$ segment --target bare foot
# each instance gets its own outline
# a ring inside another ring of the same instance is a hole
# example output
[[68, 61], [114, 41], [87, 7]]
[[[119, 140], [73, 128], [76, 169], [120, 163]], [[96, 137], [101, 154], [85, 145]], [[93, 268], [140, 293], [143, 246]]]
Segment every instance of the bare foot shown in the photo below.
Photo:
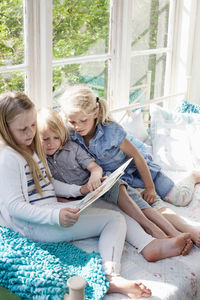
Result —
[[200, 248], [200, 230], [195, 228], [194, 228], [190, 231], [191, 233], [191, 238], [195, 244], [196, 246]]
[[193, 171], [189, 174], [188, 178], [191, 178], [194, 184], [194, 185], [200, 183], [200, 171], [199, 170], [195, 170]]
[[134, 281], [130, 280], [128, 280], [120, 276], [107, 276], [108, 280], [109, 280], [110, 284], [109, 288], [108, 293], [120, 293], [125, 295], [132, 299], [144, 297], [145, 298], [147, 298], [151, 296], [151, 290], [141, 283], [138, 283]]
[[187, 255], [191, 250], [193, 246], [193, 241], [191, 239], [187, 239], [186, 242], [186, 244], [181, 253], [183, 256]]
[[[156, 239], [154, 240], [145, 247], [142, 251], [142, 253], [147, 261], [154, 262], [162, 259], [180, 255], [186, 246], [187, 242], [187, 240], [191, 238], [191, 234], [189, 233], [183, 233], [179, 235], [179, 236], [167, 239]], [[189, 249], [187, 249], [187, 254], [189, 253]]]

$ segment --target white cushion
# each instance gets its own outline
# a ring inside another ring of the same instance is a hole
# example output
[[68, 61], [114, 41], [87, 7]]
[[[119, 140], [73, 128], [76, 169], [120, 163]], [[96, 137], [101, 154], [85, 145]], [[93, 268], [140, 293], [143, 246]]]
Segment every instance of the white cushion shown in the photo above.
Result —
[[151, 135], [154, 161], [160, 165], [163, 168], [167, 170], [187, 171], [189, 170], [200, 167], [200, 114], [191, 114], [173, 113], [166, 110], [157, 105], [153, 104], [150, 106], [151, 122]]
[[141, 111], [139, 108], [137, 111], [131, 112], [122, 120], [121, 124], [126, 131], [128, 135], [133, 136], [137, 139], [143, 142], [147, 140], [148, 139], [148, 135], [144, 125], [142, 112]]

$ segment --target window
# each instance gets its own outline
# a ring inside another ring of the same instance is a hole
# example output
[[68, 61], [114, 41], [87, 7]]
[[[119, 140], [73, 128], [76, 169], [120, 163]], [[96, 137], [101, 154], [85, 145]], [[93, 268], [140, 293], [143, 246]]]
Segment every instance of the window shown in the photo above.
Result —
[[170, 0], [161, 0], [143, 1], [135, 0], [133, 2], [132, 25], [131, 50], [131, 87], [138, 84], [141, 84], [146, 78], [147, 71], [151, 71], [151, 98], [161, 96], [164, 94], [165, 75], [166, 67], [166, 61], [168, 49], [168, 40], [169, 18], [169, 12]]
[[[170, 92], [175, 92], [175, 84], [178, 67], [174, 62], [176, 57], [180, 57], [182, 40], [179, 42], [180, 29], [184, 23], [184, 39], [188, 39], [188, 49], [191, 41], [191, 18], [193, 22], [193, 33], [195, 28], [194, 13], [190, 15], [188, 7], [189, 3], [195, 13], [195, 6], [193, 2], [172, 0], [81, 0], [77, 1], [65, 0], [5, 0], [0, 2], [0, 27], [0, 92], [9, 89], [25, 90], [38, 107], [56, 103], [66, 86], [72, 84], [81, 82], [89, 84], [100, 96], [107, 98], [110, 108], [125, 105], [134, 100], [140, 90], [132, 91], [133, 87], [144, 82], [147, 75], [147, 70], [151, 70], [151, 98], [161, 96]], [[180, 60], [180, 73], [185, 75], [188, 65], [182, 65]], [[185, 23], [184, 12], [189, 19]], [[184, 49], [184, 55], [188, 57]]]
[[0, 92], [10, 89], [16, 89], [22, 91], [24, 90], [25, 69], [24, 60], [24, 31], [23, 4], [23, 0], [11, 0], [7, 1], [1, 1], [0, 4], [0, 62]]
[[109, 0], [82, 0], [76, 1], [62, 0], [64, 1], [53, 0], [53, 88], [54, 100], [56, 101], [60, 93], [64, 90], [67, 85], [78, 83], [87, 83], [97, 91], [101, 97], [106, 98], [108, 70], [109, 32], [109, 12], [110, 8], [109, 4]]

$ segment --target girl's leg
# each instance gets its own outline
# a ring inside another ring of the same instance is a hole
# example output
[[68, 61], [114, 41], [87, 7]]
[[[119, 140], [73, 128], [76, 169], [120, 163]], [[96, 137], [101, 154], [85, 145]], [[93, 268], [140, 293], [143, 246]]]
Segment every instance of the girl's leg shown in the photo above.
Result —
[[159, 209], [160, 212], [169, 222], [173, 224], [175, 228], [181, 232], [186, 232], [191, 234], [191, 238], [194, 243], [195, 243], [197, 247], [200, 247], [200, 229], [198, 229], [188, 224], [172, 210], [171, 209], [167, 207], [164, 207]]
[[[159, 239], [165, 239], [169, 235], [175, 237], [183, 233], [179, 231], [166, 219], [168, 218], [163, 217], [161, 213], [155, 209], [150, 207], [142, 197], [138, 191], [129, 186], [126, 188], [122, 183], [119, 187], [118, 201], [118, 205], [124, 213], [125, 213], [129, 216], [137, 221], [146, 231], [146, 232]], [[182, 252], [183, 256], [189, 253], [192, 247], [192, 241], [188, 238], [186, 240], [186, 244]], [[168, 252], [166, 253], [162, 251], [162, 255], [159, 249], [159, 247], [162, 248], [162, 243], [158, 243], [157, 241], [153, 243], [158, 245], [158, 253], [155, 252], [155, 259], [165, 256]], [[173, 251], [171, 252], [173, 257], [178, 245], [179, 249], [179, 243], [177, 244], [175, 243], [175, 252], [172, 246]], [[147, 207], [142, 210], [138, 207], [136, 203], [142, 207]], [[149, 252], [150, 246], [148, 246], [147, 255]], [[164, 247], [166, 244], [166, 240], [164, 240]], [[167, 242], [169, 248], [171, 243]], [[169, 242], [173, 242], [174, 244], [175, 240]], [[182, 242], [185, 241], [181, 238]], [[159, 197], [160, 202], [162, 201]]]
[[[147, 208], [143, 210], [142, 210], [146, 217], [156, 224], [159, 228], [160, 228], [168, 235], [174, 237], [180, 235], [181, 232], [176, 229], [173, 224], [169, 222], [167, 218], [166, 218], [157, 210], [153, 208]], [[155, 237], [156, 237], [153, 233], [152, 235]]]
[[[162, 242], [154, 241], [151, 245], [149, 244], [145, 253], [147, 260], [151, 259], [156, 260], [168, 257], [167, 255], [175, 256], [180, 254], [179, 250], [181, 245], [185, 244], [181, 253], [183, 255], [187, 255], [190, 251], [193, 245], [192, 241], [188, 237], [186, 240], [182, 234], [180, 239], [168, 241], [166, 239], [168, 234], [173, 237], [179, 236], [183, 232], [180, 232], [164, 217], [155, 209], [150, 207], [142, 198], [139, 192], [128, 185], [127, 190], [124, 185], [120, 185], [119, 189], [118, 202], [118, 206], [129, 216], [137, 221], [146, 231], [146, 232], [159, 239], [163, 239]], [[157, 251], [151, 249], [155, 243], [157, 247]], [[148, 207], [141, 210], [136, 203], [142, 207]], [[159, 198], [160, 202], [162, 200]], [[136, 245], [133, 243], [134, 247]], [[166, 252], [164, 250], [165, 248]]]
[[[165, 198], [164, 200], [177, 206], [185, 206], [189, 204], [191, 202], [194, 190], [195, 185], [200, 182], [200, 172], [198, 171], [193, 171], [190, 175], [180, 181], [180, 182], [176, 183], [172, 189]], [[184, 220], [180, 217], [173, 211], [170, 208], [164, 207], [158, 210], [161, 212], [161, 213], [167, 220], [173, 224], [175, 228], [181, 232], [187, 232], [191, 233], [191, 237], [196, 246], [200, 247], [200, 230], [184, 222]]]
[[99, 251], [101, 255], [104, 269], [107, 276], [110, 282], [110, 285], [108, 293], [121, 293], [132, 298], [149, 297], [151, 296], [151, 291], [145, 287], [142, 283], [137, 283], [134, 281], [127, 280], [118, 275], [120, 270], [120, 262], [123, 249], [126, 232], [126, 223], [124, 217], [119, 213], [111, 210], [92, 208], [88, 208], [83, 212], [82, 212], [77, 222], [74, 226], [65, 228], [60, 226], [40, 225], [35, 225], [29, 226], [29, 236], [30, 238], [38, 241], [49, 242], [70, 241], [87, 238], [95, 237], [99, 236]]
[[[152, 223], [156, 220], [156, 217], [150, 216], [152, 215], [147, 213], [149, 208], [152, 212], [152, 208], [142, 198], [139, 192], [133, 188], [132, 189], [129, 185], [126, 189], [125, 185], [121, 184], [119, 187], [119, 191], [117, 204], [121, 210], [134, 219], [144, 228], [146, 232], [157, 238], [166, 238], [167, 236], [163, 231], [161, 226], [161, 230], [158, 226], [160, 225]], [[141, 210], [137, 204], [136, 203], [143, 205], [146, 209]], [[161, 225], [161, 220], [160, 223]]]
[[192, 199], [193, 191], [194, 193], [194, 188], [197, 183], [200, 183], [200, 172], [196, 171], [193, 171], [192, 173], [185, 178], [180, 181], [176, 183], [164, 199], [166, 201], [177, 206], [185, 206], [189, 204]]
[[146, 260], [151, 262], [170, 257], [176, 256], [181, 254], [184, 255], [188, 254], [191, 250], [192, 244], [186, 244], [190, 238], [190, 234], [186, 233], [183, 233], [178, 236], [173, 238], [159, 239], [155, 239], [144, 231], [142, 227], [133, 219], [127, 215], [128, 214], [123, 213], [126, 219], [127, 225], [127, 231], [126, 240], [136, 248], [138, 252], [142, 253]]
[[105, 209], [93, 208], [88, 208], [81, 213], [77, 222], [71, 227], [67, 227], [44, 225], [35, 224], [29, 225], [30, 238], [37, 241], [49, 242], [53, 242], [70, 241], [83, 239], [95, 237], [99, 237], [99, 241], [98, 245], [102, 260], [106, 273], [110, 274], [111, 272], [114, 273], [119, 274], [121, 257], [124, 245], [125, 238], [126, 234], [126, 222], [123, 216], [118, 212], [113, 211]]
[[[145, 215], [148, 218], [156, 224], [168, 235], [172, 237], [176, 237], [182, 233], [188, 233], [192, 232], [187, 230], [188, 231], [180, 230], [175, 226], [174, 222], [171, 222], [171, 219], [165, 217], [165, 216], [162, 212], [161, 208], [167, 207], [163, 205], [164, 201], [157, 195], [157, 199], [155, 203], [154, 202], [153, 207], [150, 207], [142, 209], [142, 211]], [[181, 253], [184, 255], [188, 254], [192, 247], [192, 241], [191, 239], [187, 239], [186, 245], [183, 252]], [[143, 190], [144, 189], [138, 188], [137, 189], [138, 192], [142, 192]], [[157, 237], [153, 232], [152, 236]], [[129, 186], [128, 192], [131, 188]], [[134, 195], [132, 198], [134, 199]]]

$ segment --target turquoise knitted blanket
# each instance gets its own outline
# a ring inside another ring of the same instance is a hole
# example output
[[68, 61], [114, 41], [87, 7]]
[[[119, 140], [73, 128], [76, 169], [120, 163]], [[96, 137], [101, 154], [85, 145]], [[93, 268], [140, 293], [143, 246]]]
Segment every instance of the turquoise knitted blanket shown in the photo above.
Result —
[[35, 242], [23, 237], [9, 229], [4, 227], [0, 227], [0, 285], [10, 290], [23, 299], [32, 300], [45, 300], [49, 299], [56, 300], [62, 300], [64, 295], [68, 291], [66, 284], [67, 279], [72, 276], [81, 276], [86, 280], [87, 284], [85, 290], [85, 299], [102, 299], [106, 293], [109, 285], [102, 267], [100, 255], [96, 252], [88, 253], [69, 243], [41, 243]]

